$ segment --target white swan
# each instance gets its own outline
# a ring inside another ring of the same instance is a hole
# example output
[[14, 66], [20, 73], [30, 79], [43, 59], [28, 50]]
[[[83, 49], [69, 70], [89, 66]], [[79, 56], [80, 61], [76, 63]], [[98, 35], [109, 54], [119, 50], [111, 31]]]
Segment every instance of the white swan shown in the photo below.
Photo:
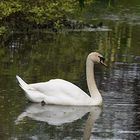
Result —
[[101, 105], [102, 103], [102, 98], [100, 93], [97, 88], [94, 77], [94, 63], [100, 63], [106, 66], [106, 65], [104, 62], [105, 59], [104, 59], [102, 55], [96, 52], [91, 52], [87, 57], [86, 65], [86, 69], [87, 83], [88, 87], [91, 97], [78, 87], [75, 85], [67, 81], [60, 79], [54, 79], [47, 82], [45, 82], [30, 84], [25, 83], [19, 76], [16, 76], [17, 79], [21, 88], [25, 91], [26, 95], [27, 98], [32, 102], [42, 102], [46, 104], [66, 105], [73, 105], [84, 106]]

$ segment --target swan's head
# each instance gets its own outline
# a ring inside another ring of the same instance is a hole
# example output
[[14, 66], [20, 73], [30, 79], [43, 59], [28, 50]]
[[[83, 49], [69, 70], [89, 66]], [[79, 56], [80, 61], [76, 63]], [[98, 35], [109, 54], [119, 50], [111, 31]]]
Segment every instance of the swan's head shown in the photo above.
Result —
[[107, 66], [105, 63], [105, 59], [100, 53], [96, 52], [91, 52], [93, 53], [90, 53], [88, 57], [95, 63], [99, 63], [105, 66]]

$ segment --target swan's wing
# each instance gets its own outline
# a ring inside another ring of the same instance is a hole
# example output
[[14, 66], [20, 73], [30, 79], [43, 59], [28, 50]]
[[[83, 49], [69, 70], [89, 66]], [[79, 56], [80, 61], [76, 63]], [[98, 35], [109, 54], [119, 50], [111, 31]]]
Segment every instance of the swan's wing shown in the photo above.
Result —
[[16, 77], [19, 83], [19, 86], [25, 91], [26, 95], [26, 96], [30, 101], [35, 102], [39, 102], [43, 101], [46, 96], [45, 95], [34, 88], [32, 87], [24, 81], [17, 75], [16, 76]]
[[52, 96], [53, 95], [55, 96], [60, 95], [58, 96], [63, 95], [67, 95], [71, 97], [75, 96], [76, 99], [76, 97], [79, 98], [79, 96], [85, 97], [85, 96], [87, 97], [88, 96], [85, 92], [75, 85], [67, 81], [60, 79], [53, 79], [55, 80], [51, 80], [47, 82], [37, 83], [33, 84], [29, 84], [29, 87], [30, 85], [31, 89], [35, 89], [40, 92], [48, 96]]
[[72, 104], [73, 105], [78, 103], [79, 102], [84, 103], [86, 100], [87, 98], [88, 102], [90, 98], [85, 92], [75, 85], [67, 81], [60, 79], [53, 79], [55, 80], [51, 80], [47, 82], [38, 83], [34, 84], [30, 84], [31, 88], [36, 89], [36, 91], [37, 91], [45, 95], [46, 95], [46, 103], [47, 101], [50, 105], [51, 103], [54, 104], [70, 104], [68, 105]]

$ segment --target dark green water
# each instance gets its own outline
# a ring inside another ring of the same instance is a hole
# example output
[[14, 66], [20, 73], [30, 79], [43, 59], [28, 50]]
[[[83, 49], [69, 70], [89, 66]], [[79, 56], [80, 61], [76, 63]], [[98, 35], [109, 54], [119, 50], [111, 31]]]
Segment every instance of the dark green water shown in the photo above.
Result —
[[[60, 140], [64, 139], [65, 140], [97, 139], [101, 140], [124, 139], [128, 140], [139, 139], [140, 135], [140, 39], [139, 35], [140, 31], [140, 20], [139, 13], [140, 5], [137, 1], [130, 4], [124, 10], [125, 1], [122, 1], [122, 3], [118, 4], [111, 17], [110, 10], [106, 9], [104, 4], [102, 9], [106, 11], [105, 16], [97, 15], [112, 31], [110, 32], [72, 32], [54, 33], [34, 32], [26, 34], [22, 33], [14, 33], [7, 36], [1, 41], [0, 48], [0, 140], [6, 140], [8, 139], [13, 140], [17, 139], [22, 140], [44, 140], [49, 139]], [[108, 68], [104, 68], [103, 66], [97, 65], [95, 69], [95, 74], [98, 87], [103, 97], [103, 107], [101, 108], [96, 107], [90, 108], [86, 108], [55, 106], [42, 106], [30, 103], [26, 99], [15, 78], [16, 74], [20, 75], [23, 79], [29, 83], [42, 81], [46, 81], [50, 79], [59, 78], [71, 81], [88, 93], [85, 74], [85, 61], [87, 54], [92, 51], [98, 51], [104, 55], [108, 64]], [[123, 10], [122, 10], [124, 14], [119, 14], [122, 12], [117, 12], [121, 6]], [[117, 16], [117, 20], [113, 19]], [[89, 14], [91, 19], [92, 15]]]

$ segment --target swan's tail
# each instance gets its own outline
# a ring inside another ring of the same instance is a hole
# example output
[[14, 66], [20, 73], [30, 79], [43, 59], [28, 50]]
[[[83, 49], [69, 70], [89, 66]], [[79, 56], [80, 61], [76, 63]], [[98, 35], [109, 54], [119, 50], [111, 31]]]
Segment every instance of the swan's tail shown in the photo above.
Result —
[[16, 76], [16, 77], [19, 83], [19, 85], [23, 90], [27, 90], [30, 89], [29, 85], [25, 82], [17, 75]]

